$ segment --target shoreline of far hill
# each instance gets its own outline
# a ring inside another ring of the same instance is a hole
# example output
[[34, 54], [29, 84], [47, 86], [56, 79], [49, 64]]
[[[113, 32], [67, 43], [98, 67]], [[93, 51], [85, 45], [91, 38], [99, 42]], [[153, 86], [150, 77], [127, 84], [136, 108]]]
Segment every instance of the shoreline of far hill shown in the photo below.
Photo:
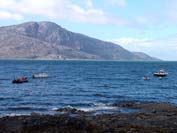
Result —
[[96, 62], [103, 62], [101, 61], [106, 62], [177, 62], [177, 61], [173, 61], [172, 59], [172, 61], [168, 60], [159, 60], [161, 59], [157, 60], [151, 60], [153, 61], [147, 60], [115, 60], [99, 59], [54, 59], [50, 58], [52, 59], [43, 58], [39, 59], [41, 58], [35, 58], [37, 59], [31, 58], [0, 58], [0, 61], [10, 60], [11, 62], [11, 60], [14, 61], [12, 60], [17, 61], [88, 61], [93, 62], [91, 61]]
[[118, 132], [127, 132], [131, 133], [136, 132], [144, 132], [142, 133], [151, 132], [173, 133], [177, 132], [177, 106], [166, 103], [156, 103], [148, 102], [144, 103], [128, 102], [123, 102], [121, 103], [113, 104], [110, 106], [130, 109], [134, 109], [139, 110], [135, 112], [123, 113], [119, 110], [115, 111], [115, 113], [109, 114], [94, 114], [94, 115], [90, 112], [86, 112], [79, 110], [75, 109], [65, 108], [58, 109], [59, 112], [65, 112], [61, 114], [49, 115], [45, 115], [33, 112], [31, 115], [11, 116], [5, 116], [0, 119], [0, 133], [10, 133], [14, 132], [19, 133], [58, 133], [56, 132], [65, 133], [72, 133], [70, 132], [79, 133], [96, 133], [107, 132], [111, 133]]

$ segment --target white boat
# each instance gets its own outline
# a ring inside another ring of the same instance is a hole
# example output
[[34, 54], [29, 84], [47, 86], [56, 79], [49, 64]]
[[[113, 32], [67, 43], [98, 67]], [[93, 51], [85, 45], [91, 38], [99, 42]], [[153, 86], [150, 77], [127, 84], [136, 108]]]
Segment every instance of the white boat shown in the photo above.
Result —
[[33, 74], [32, 78], [33, 77], [34, 78], [48, 78], [48, 74], [44, 73], [41, 73], [37, 74]]
[[144, 76], [143, 79], [146, 80], [150, 80], [150, 77], [146, 76]]
[[163, 77], [168, 75], [168, 73], [161, 69], [162, 70], [158, 70], [160, 71], [154, 73], [154, 76]]

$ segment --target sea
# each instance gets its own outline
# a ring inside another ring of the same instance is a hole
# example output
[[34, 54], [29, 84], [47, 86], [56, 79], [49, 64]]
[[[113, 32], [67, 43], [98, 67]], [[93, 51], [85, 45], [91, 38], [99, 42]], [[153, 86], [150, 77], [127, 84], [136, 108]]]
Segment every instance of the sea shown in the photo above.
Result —
[[[33, 112], [37, 112], [47, 114], [55, 114], [59, 108], [68, 107], [84, 110], [98, 110], [100, 111], [112, 109], [111, 104], [118, 103], [125, 101], [148, 102], [166, 102], [177, 105], [177, 62], [169, 62], [161, 61], [157, 62], [113, 61], [90, 61], [54, 60], [0, 60], [0, 116], [19, 114], [29, 114]], [[24, 77], [28, 77], [29, 82], [21, 84], [12, 84], [12, 80], [15, 78]], [[163, 68], [169, 75], [163, 78], [154, 77], [153, 73]], [[33, 79], [32, 75], [37, 73], [47, 73], [50, 77], [42, 79]], [[144, 80], [142, 76], [149, 76], [150, 80]]]

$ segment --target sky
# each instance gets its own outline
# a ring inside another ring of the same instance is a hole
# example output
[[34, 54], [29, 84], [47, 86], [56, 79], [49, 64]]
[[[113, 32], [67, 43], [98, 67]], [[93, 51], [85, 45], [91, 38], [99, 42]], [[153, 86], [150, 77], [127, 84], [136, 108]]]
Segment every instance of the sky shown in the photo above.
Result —
[[152, 56], [165, 60], [177, 60], [177, 0], [0, 0], [0, 26], [6, 26], [11, 25], [18, 24], [29, 21], [50, 21], [54, 22], [63, 27], [71, 31], [84, 34], [101, 40], [108, 41], [118, 44], [130, 51], [144, 52]]

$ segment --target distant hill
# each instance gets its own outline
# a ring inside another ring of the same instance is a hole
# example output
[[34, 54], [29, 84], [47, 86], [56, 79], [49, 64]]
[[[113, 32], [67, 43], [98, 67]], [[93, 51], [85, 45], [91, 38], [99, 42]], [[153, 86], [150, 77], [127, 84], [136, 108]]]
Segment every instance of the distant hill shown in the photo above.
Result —
[[109, 42], [103, 41], [83, 35], [82, 34], [74, 33], [65, 29], [54, 23], [50, 22], [29, 22], [21, 24], [3, 27], [0, 27], [0, 58], [17, 58], [40, 59], [88, 59], [111, 60], [154, 60], [154, 58], [147, 56], [142, 56], [142, 54], [133, 53], [127, 50], [116, 44]]
[[144, 60], [145, 58], [148, 62], [148, 60], [151, 61], [160, 61], [160, 59], [153, 57], [150, 56], [142, 52], [133, 52], [133, 54], [137, 56], [139, 59], [140, 60]]

